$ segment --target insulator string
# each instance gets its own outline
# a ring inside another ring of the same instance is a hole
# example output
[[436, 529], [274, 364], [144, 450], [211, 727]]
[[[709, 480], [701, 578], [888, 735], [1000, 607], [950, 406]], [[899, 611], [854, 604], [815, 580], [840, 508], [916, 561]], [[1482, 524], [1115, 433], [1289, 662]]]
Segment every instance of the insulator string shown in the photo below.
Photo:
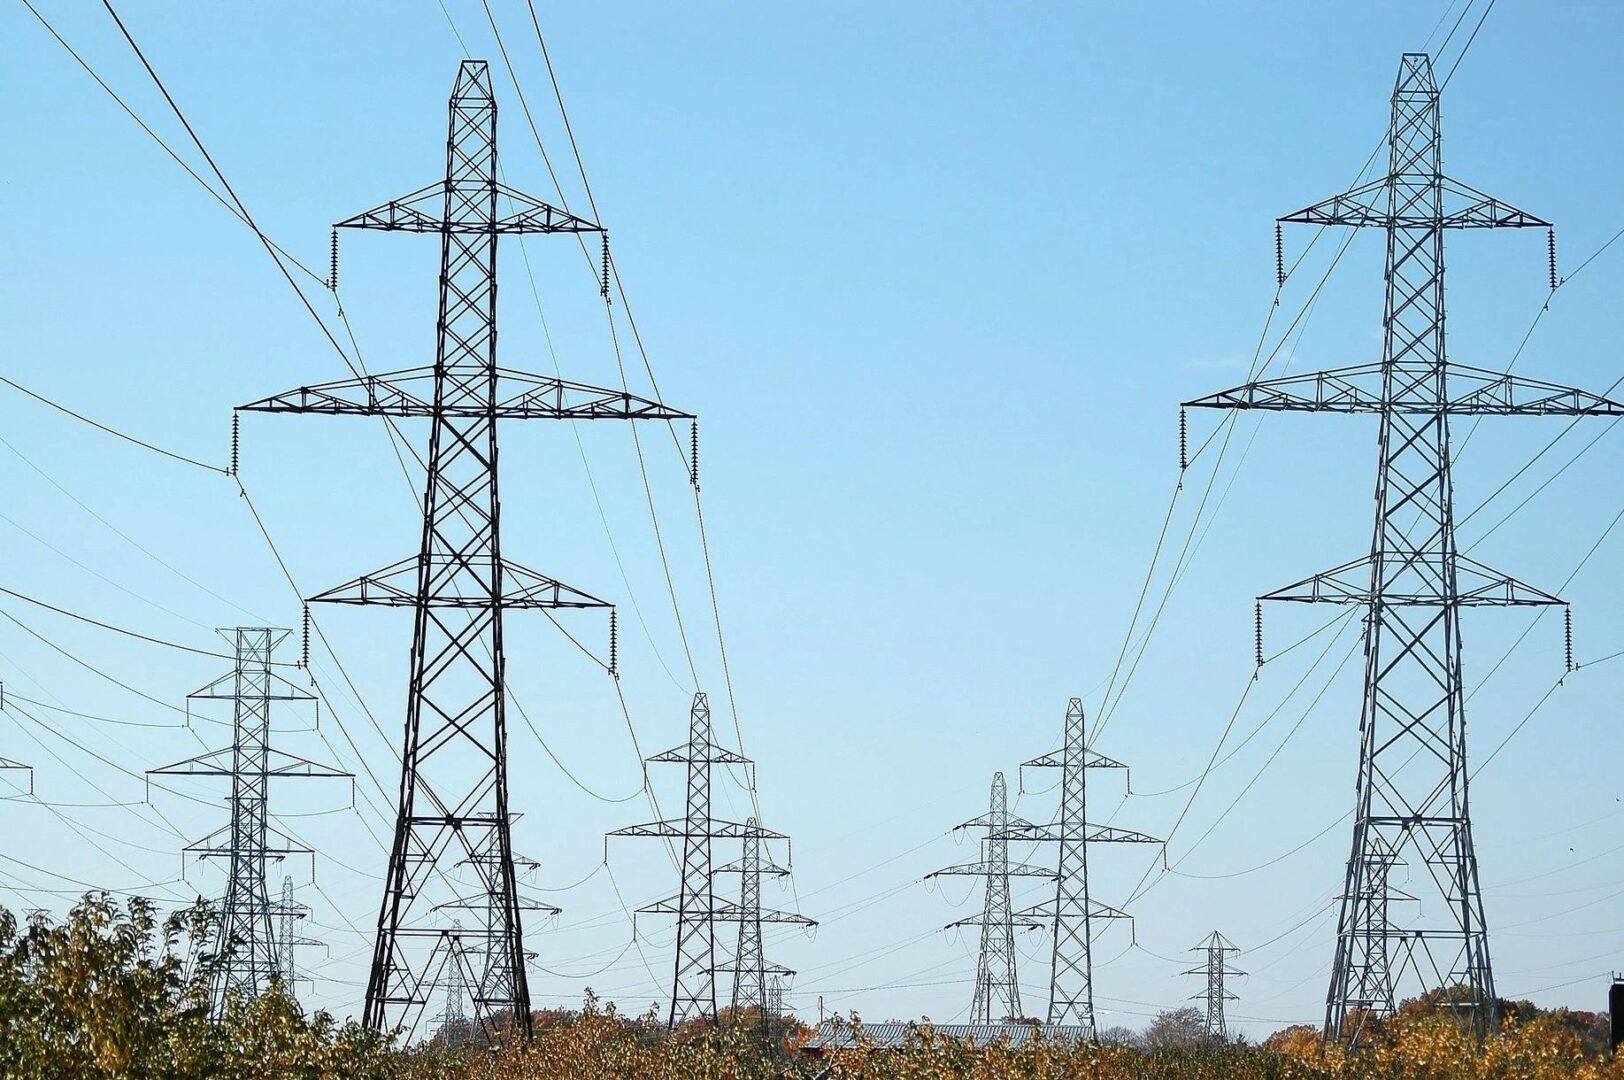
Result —
[[338, 232], [336, 227], [331, 230], [330, 245], [330, 274], [328, 284], [329, 289], [336, 292], [338, 284], [339, 268], [339, 245]]
[[234, 411], [232, 415], [231, 445], [230, 452], [230, 475], [236, 477], [239, 471], [240, 457], [240, 414]]
[[1187, 411], [1181, 407], [1179, 415], [1179, 465], [1181, 473], [1188, 469], [1187, 416]]
[[1573, 652], [1573, 639], [1571, 605], [1564, 605], [1565, 664], [1566, 672], [1570, 673], [1576, 670]]
[[1550, 289], [1553, 293], [1561, 284], [1557, 274], [1556, 245], [1554, 227], [1548, 230], [1548, 247], [1549, 281]]
[[616, 607], [610, 607], [609, 639], [609, 661], [608, 670], [612, 678], [618, 679], [618, 640], [617, 611]]
[[1275, 231], [1275, 248], [1277, 279], [1277, 287], [1285, 285], [1286, 275], [1283, 251], [1283, 232], [1281, 223], [1277, 221]]
[[309, 667], [310, 645], [310, 630], [311, 622], [309, 604], [305, 603], [302, 610], [302, 632], [301, 655], [301, 667], [307, 671]]
[[700, 490], [700, 421], [689, 421], [689, 481], [693, 486], [693, 490]]
[[[1263, 620], [1261, 600], [1255, 603], [1255, 660], [1257, 669], [1261, 669], [1265, 661], [1264, 654], [1263, 631]], [[1253, 677], [1256, 678], [1256, 671]]]
[[608, 303], [612, 303], [610, 292], [610, 260], [608, 234], [606, 230], [601, 233], [602, 255], [602, 264], [600, 290], [601, 297]]

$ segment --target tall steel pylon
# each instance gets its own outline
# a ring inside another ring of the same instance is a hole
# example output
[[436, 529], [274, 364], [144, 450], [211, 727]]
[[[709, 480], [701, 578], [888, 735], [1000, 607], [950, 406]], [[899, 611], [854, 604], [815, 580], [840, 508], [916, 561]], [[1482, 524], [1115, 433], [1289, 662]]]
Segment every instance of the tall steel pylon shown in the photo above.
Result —
[[1040, 920], [1051, 930], [1052, 942], [1048, 1023], [1082, 1026], [1091, 1039], [1096, 1031], [1092, 977], [1091, 948], [1095, 921], [1132, 918], [1126, 913], [1090, 898], [1088, 874], [1088, 845], [1095, 843], [1163, 843], [1154, 837], [1128, 830], [1089, 824], [1086, 812], [1087, 769], [1124, 769], [1128, 766], [1088, 749], [1084, 708], [1080, 698], [1070, 698], [1066, 712], [1061, 750], [1023, 762], [1022, 768], [1057, 768], [1061, 770], [1061, 801], [1055, 822], [1012, 831], [1012, 838], [1056, 842], [1055, 897], [1018, 913], [1019, 918]]
[[310, 907], [295, 899], [295, 888], [292, 877], [283, 876], [280, 900], [273, 907], [273, 914], [278, 920], [277, 949], [279, 960], [279, 977], [283, 993], [297, 1001], [296, 983], [311, 980], [298, 974], [296, 947], [325, 947], [325, 942], [299, 934], [298, 924], [310, 916]]
[[947, 929], [979, 925], [980, 936], [975, 987], [971, 1007], [971, 1022], [987, 1024], [1023, 1018], [1017, 970], [1015, 928], [1039, 928], [1045, 924], [1032, 918], [1016, 918], [1011, 903], [1011, 877], [1054, 877], [1052, 871], [1009, 861], [1008, 846], [1011, 837], [1025, 840], [1036, 826], [1010, 813], [1007, 807], [1007, 785], [1002, 771], [994, 774], [987, 812], [956, 827], [984, 830], [979, 861], [945, 868], [926, 875], [925, 881], [944, 876], [973, 876], [986, 878], [982, 915], [950, 923]]
[[813, 926], [816, 922], [798, 914], [760, 909], [758, 876], [756, 893], [757, 905], [752, 911], [716, 895], [715, 874], [735, 867], [713, 868], [713, 841], [719, 839], [758, 843], [789, 840], [785, 835], [763, 827], [753, 820], [743, 824], [715, 818], [712, 813], [712, 765], [751, 766], [749, 758], [715, 744], [707, 695], [700, 691], [692, 700], [687, 743], [648, 758], [649, 763], [683, 763], [686, 773], [686, 794], [684, 818], [645, 823], [616, 830], [607, 835], [681, 839], [679, 894], [642, 907], [638, 914], [674, 915], [677, 920], [672, 997], [668, 1020], [669, 1028], [692, 1019], [714, 1019], [717, 1011], [716, 976], [724, 967], [717, 962], [717, 923], [756, 923], [769, 922]]
[[284, 778], [352, 778], [352, 774], [277, 750], [270, 745], [272, 702], [314, 703], [313, 696], [273, 672], [273, 651], [290, 634], [286, 629], [241, 627], [218, 632], [234, 647], [234, 670], [189, 695], [189, 701], [232, 701], [233, 745], [152, 770], [147, 776], [228, 777], [231, 781], [229, 824], [185, 848], [184, 853], [227, 860], [227, 880], [219, 912], [219, 939], [224, 958], [211, 979], [210, 1002], [213, 1013], [220, 1016], [233, 993], [256, 997], [282, 974], [283, 956], [268, 887], [268, 864], [292, 854], [310, 852], [269, 824], [269, 781]]
[[375, 1031], [394, 1026], [414, 1034], [446, 959], [447, 935], [432, 915], [439, 901], [455, 893], [445, 871], [450, 862], [494, 849], [496, 858], [477, 864], [499, 917], [482, 931], [500, 962], [472, 996], [475, 1023], [489, 1031], [505, 1024], [530, 1033], [529, 993], [510, 839], [503, 612], [510, 609], [606, 608], [608, 603], [502, 557], [497, 434], [500, 420], [676, 420], [692, 416], [628, 393], [500, 368], [497, 361], [497, 248], [502, 235], [602, 233], [600, 226], [501, 184], [497, 178], [497, 110], [487, 61], [463, 60], [450, 99], [444, 178], [340, 223], [335, 227], [435, 234], [441, 239], [435, 364], [294, 390], [241, 407], [251, 411], [419, 418], [430, 420], [421, 545], [416, 555], [311, 598], [320, 602], [412, 607], [414, 613], [398, 814], [366, 995], [364, 1022]]
[[1209, 1040], [1220, 1044], [1228, 1042], [1225, 1002], [1238, 999], [1226, 986], [1227, 977], [1245, 975], [1242, 971], [1228, 966], [1228, 957], [1240, 951], [1216, 930], [1199, 944], [1188, 951], [1205, 953], [1205, 962], [1200, 966], [1188, 970], [1182, 974], [1206, 976], [1207, 982], [1206, 991], [1193, 996], [1191, 1000], [1204, 1000], [1206, 1005], [1205, 1034]]
[[791, 870], [775, 862], [765, 843], [767, 833], [753, 816], [747, 820], [739, 859], [714, 870], [715, 875], [738, 873], [740, 881], [739, 900], [737, 907], [738, 930], [735, 950], [729, 964], [718, 968], [718, 973], [729, 973], [733, 975], [731, 1005], [736, 1010], [755, 1008], [764, 1017], [769, 1015], [770, 978], [779, 982], [795, 974], [794, 970], [766, 960], [762, 929], [769, 924], [815, 925], [812, 920], [800, 915], [767, 909], [762, 906], [761, 889], [763, 877], [787, 877]]
[[[1460, 609], [1471, 606], [1559, 605], [1565, 602], [1460, 554], [1456, 544], [1449, 428], [1452, 415], [1620, 416], [1624, 405], [1583, 391], [1451, 362], [1445, 342], [1444, 233], [1461, 228], [1549, 228], [1549, 223], [1442, 174], [1439, 95], [1429, 56], [1411, 52], [1402, 58], [1392, 101], [1387, 170], [1381, 177], [1283, 217], [1280, 222], [1377, 228], [1386, 238], [1383, 346], [1380, 362], [1256, 382], [1185, 403], [1189, 407], [1368, 414], [1379, 417], [1375, 520], [1370, 555], [1261, 596], [1263, 600], [1364, 605], [1365, 662], [1354, 823], [1325, 1018], [1327, 1038], [1356, 1040], [1366, 1020], [1393, 1012], [1404, 982], [1419, 990], [1444, 988], [1480, 1036], [1493, 1024], [1495, 993], [1470, 821], [1461, 662]], [[1389, 911], [1389, 872], [1407, 853], [1423, 871], [1410, 877], [1419, 904]], [[1552, 286], [1557, 285], [1552, 239]]]

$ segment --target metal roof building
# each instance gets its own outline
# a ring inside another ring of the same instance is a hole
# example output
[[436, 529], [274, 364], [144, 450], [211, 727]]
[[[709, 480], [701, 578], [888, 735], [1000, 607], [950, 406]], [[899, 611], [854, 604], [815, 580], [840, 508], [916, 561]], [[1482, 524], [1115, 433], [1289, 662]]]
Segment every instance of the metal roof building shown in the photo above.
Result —
[[939, 1038], [949, 1039], [978, 1048], [1006, 1041], [1012, 1047], [1018, 1047], [1035, 1037], [1047, 1042], [1070, 1044], [1089, 1040], [1086, 1028], [1076, 1025], [1058, 1025], [1014, 1021], [997, 1024], [935, 1024], [919, 1021], [890, 1021], [856, 1027], [842, 1020], [825, 1020], [802, 1045], [802, 1049], [814, 1052], [852, 1048], [865, 1045], [889, 1049], [900, 1048], [910, 1037], [919, 1038], [931, 1031]]

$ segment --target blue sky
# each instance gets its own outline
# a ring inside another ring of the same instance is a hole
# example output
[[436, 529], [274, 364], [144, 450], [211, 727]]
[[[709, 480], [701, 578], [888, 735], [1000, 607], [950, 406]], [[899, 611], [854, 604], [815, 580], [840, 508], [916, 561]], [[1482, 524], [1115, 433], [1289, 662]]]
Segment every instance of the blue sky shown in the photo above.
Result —
[[[1381, 136], [1400, 51], [1438, 47], [1460, 10], [1426, 4], [866, 5], [545, 6], [540, 13], [594, 192], [665, 398], [702, 415], [704, 509], [740, 722], [769, 824], [795, 836], [793, 889], [772, 898], [824, 922], [815, 936], [774, 935], [770, 955], [800, 972], [788, 1004], [880, 1017], [961, 1017], [969, 1005], [975, 941], [928, 931], [980, 903], [963, 882], [927, 889], [921, 875], [974, 853], [949, 827], [983, 810], [990, 776], [1054, 745], [1068, 695], [1108, 718], [1097, 747], [1133, 765], [1134, 798], [1102, 780], [1090, 816], [1172, 838], [1165, 876], [1136, 848], [1094, 856], [1095, 895], [1115, 905], [1136, 891], [1137, 945], [1116, 927], [1096, 947], [1100, 1022], [1133, 1024], [1199, 990], [1180, 957], [1215, 927], [1245, 950], [1235, 1013], [1253, 1034], [1321, 1016], [1355, 766], [1358, 662], [1353, 628], [1331, 630], [1251, 676], [1252, 596], [1358, 555], [1367, 546], [1375, 425], [1356, 417], [1241, 420], [1198, 521], [1211, 453], [1190, 470], [1148, 593], [1155, 611], [1184, 538], [1196, 537], [1139, 662], [1103, 703], [1177, 478], [1177, 402], [1242, 380], [1272, 306], [1272, 218], [1343, 188]], [[206, 461], [224, 463], [233, 404], [345, 372], [256, 241], [123, 114], [20, 5], [0, 13], [6, 145], [0, 374], [119, 429]], [[121, 6], [120, 11], [263, 229], [320, 273], [331, 222], [433, 180], [441, 168], [445, 98], [463, 51], [497, 63], [506, 179], [540, 196], [553, 190], [478, 3]], [[0, 904], [62, 908], [81, 880], [177, 898], [219, 889], [216, 868], [179, 866], [177, 848], [222, 823], [221, 790], [200, 781], [145, 795], [140, 772], [219, 743], [226, 730], [165, 708], [221, 672], [221, 662], [117, 636], [0, 598], [1, 756], [32, 763], [37, 799], [0, 802]], [[1500, 993], [1597, 1008], [1605, 970], [1624, 966], [1618, 663], [1583, 668], [1547, 698], [1563, 662], [1558, 620], [1490, 611], [1465, 625], [1473, 760], [1514, 734], [1472, 788], [1479, 850]], [[115, 441], [6, 388], [0, 399], [0, 585], [154, 636], [211, 650], [217, 625], [297, 622], [295, 598], [230, 481]], [[520, 846], [543, 864], [531, 885], [565, 913], [528, 931], [538, 1001], [573, 1003], [586, 985], [636, 1011], [666, 994], [670, 928], [643, 920], [635, 943], [623, 908], [673, 891], [664, 850], [601, 835], [652, 813], [638, 792], [637, 758], [610, 685], [548, 623], [509, 620], [511, 685], [536, 726], [516, 729], [512, 768]], [[1492, 10], [1444, 96], [1446, 169], [1556, 223], [1566, 271], [1623, 228], [1616, 5], [1503, 2]], [[515, 559], [622, 604], [623, 683], [638, 743], [646, 753], [680, 743], [693, 687], [628, 432], [516, 424], [504, 432], [505, 548]], [[330, 953], [310, 952], [310, 1004], [357, 1012], [388, 832], [367, 768], [392, 792], [409, 626], [399, 612], [318, 611], [344, 672], [319, 648], [315, 668], [333, 711], [285, 717], [287, 748], [361, 772], [356, 811], [343, 784], [276, 792], [282, 824], [322, 849], [292, 871]], [[310, 593], [411, 553], [412, 498], [382, 429], [337, 419], [254, 417], [244, 421], [243, 479], [300, 588]], [[1580, 663], [1622, 650], [1616, 440], [1598, 420], [1566, 437], [1460, 529], [1474, 555], [1547, 589], [1569, 577]], [[599, 303], [569, 244], [536, 239], [503, 255], [503, 364], [599, 383], [619, 381]], [[1546, 298], [1544, 236], [1531, 232], [1450, 237], [1450, 351], [1465, 363], [1507, 365]], [[367, 364], [377, 370], [429, 362], [436, 253], [432, 239], [346, 236], [340, 293]], [[1379, 241], [1358, 237], [1291, 338], [1280, 337], [1332, 260], [1322, 240], [1287, 285], [1264, 345], [1298, 371], [1376, 358], [1381, 300]], [[1602, 390], [1618, 378], [1620, 244], [1562, 287], [1516, 361], [1520, 372]], [[693, 504], [674, 453], [653, 440], [648, 475], [699, 685], [726, 702]], [[42, 3], [59, 32], [178, 150], [185, 140], [103, 12]], [[1498, 420], [1472, 435], [1455, 474], [1463, 518], [1545, 446], [1564, 421]], [[495, 0], [495, 15], [572, 206], [583, 199], [523, 6]], [[1270, 613], [1271, 647], [1321, 625], [1315, 611]], [[1043, 1001], [1044, 941], [1021, 940], [1029, 1005]], [[1219, 765], [1178, 819], [1237, 702], [1250, 687]], [[1053, 792], [1023, 793], [1023, 816], [1052, 814]], [[1482, 10], [1476, 7], [1441, 60], [1445, 71]], [[654, 773], [665, 808], [681, 778]]]

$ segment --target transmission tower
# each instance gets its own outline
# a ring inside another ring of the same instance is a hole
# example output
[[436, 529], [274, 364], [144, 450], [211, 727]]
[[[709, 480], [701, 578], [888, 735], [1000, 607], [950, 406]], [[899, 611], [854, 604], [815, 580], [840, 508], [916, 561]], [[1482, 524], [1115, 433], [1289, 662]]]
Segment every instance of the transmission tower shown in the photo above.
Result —
[[1056, 842], [1055, 897], [1016, 914], [1021, 918], [1039, 919], [1052, 930], [1052, 947], [1048, 1023], [1080, 1025], [1091, 1039], [1096, 1031], [1093, 997], [1091, 951], [1094, 921], [1132, 918], [1126, 913], [1090, 899], [1088, 879], [1088, 845], [1095, 843], [1163, 843], [1147, 834], [1088, 823], [1086, 812], [1086, 778], [1088, 769], [1127, 769], [1124, 765], [1086, 747], [1085, 715], [1081, 698], [1070, 698], [1066, 712], [1061, 750], [1026, 761], [1021, 768], [1057, 768], [1061, 770], [1061, 799], [1057, 821], [1016, 831], [1012, 838]]
[[229, 824], [184, 849], [185, 853], [228, 861], [227, 881], [219, 913], [219, 936], [224, 958], [211, 980], [210, 1001], [213, 1014], [220, 1015], [232, 993], [258, 996], [282, 973], [283, 958], [272, 917], [277, 914], [268, 892], [268, 866], [271, 861], [310, 851], [270, 826], [268, 807], [270, 780], [285, 778], [353, 778], [352, 774], [277, 750], [270, 745], [272, 702], [311, 703], [314, 698], [273, 671], [273, 650], [290, 635], [286, 629], [241, 627], [218, 631], [234, 647], [234, 670], [188, 696], [190, 701], [232, 701], [233, 745], [152, 770], [147, 776], [228, 777], [231, 783]]
[[[668, 1027], [693, 1019], [713, 1019], [716, 1014], [716, 975], [728, 970], [750, 982], [765, 977], [765, 961], [760, 948], [761, 923], [815, 926], [815, 921], [798, 914], [760, 908], [760, 873], [780, 871], [761, 856], [761, 845], [768, 841], [787, 841], [789, 837], [759, 825], [753, 818], [744, 824], [716, 819], [711, 813], [711, 776], [713, 764], [750, 766], [750, 760], [714, 743], [708, 698], [701, 692], [693, 696], [687, 744], [646, 759], [652, 763], [679, 763], [686, 766], [686, 804], [684, 818], [640, 824], [613, 831], [607, 835], [681, 839], [681, 883], [678, 895], [639, 908], [639, 914], [675, 915], [677, 921], [673, 988]], [[716, 839], [739, 840], [757, 846], [753, 874], [743, 858], [737, 863], [713, 869], [712, 848]], [[717, 963], [716, 948], [717, 923], [740, 923], [741, 952], [730, 969]], [[739, 871], [756, 902], [750, 906], [721, 899], [715, 891], [715, 874]], [[742, 954], [747, 941], [754, 941], [752, 956]]]
[[[1281, 218], [1281, 222], [1378, 228], [1386, 234], [1383, 348], [1380, 362], [1255, 382], [1187, 403], [1191, 407], [1366, 414], [1379, 417], [1375, 518], [1370, 554], [1260, 597], [1287, 602], [1354, 604], [1366, 607], [1364, 676], [1354, 824], [1325, 1019], [1327, 1038], [1357, 1040], [1365, 1020], [1393, 1012], [1401, 982], [1446, 989], [1480, 1037], [1493, 1024], [1494, 986], [1469, 814], [1459, 614], [1467, 606], [1561, 605], [1563, 601], [1460, 554], [1456, 545], [1449, 418], [1460, 415], [1624, 415], [1624, 404], [1575, 389], [1452, 363], [1445, 342], [1444, 233], [1461, 228], [1550, 228], [1547, 222], [1441, 174], [1439, 92], [1427, 54], [1404, 54], [1393, 92], [1386, 175]], [[1401, 919], [1387, 909], [1387, 870], [1406, 854], [1427, 872], [1413, 878], [1420, 899]], [[1553, 232], [1550, 273], [1556, 286]]]
[[1185, 971], [1184, 975], [1204, 975], [1207, 979], [1206, 992], [1192, 996], [1192, 1000], [1206, 1000], [1205, 1034], [1210, 1041], [1220, 1044], [1228, 1043], [1225, 1002], [1237, 999], [1236, 995], [1228, 991], [1225, 984], [1226, 977], [1245, 975], [1243, 971], [1227, 966], [1228, 955], [1240, 953], [1234, 946], [1215, 930], [1210, 936], [1189, 951], [1206, 953], [1205, 964]]
[[[761, 885], [763, 876], [785, 877], [792, 871], [778, 865], [764, 849], [763, 833], [754, 817], [747, 819], [740, 860], [714, 869], [715, 874], [737, 873], [740, 878], [739, 922], [736, 948], [730, 966], [717, 970], [733, 974], [731, 1005], [735, 1009], [755, 1008], [764, 1014], [767, 1006], [769, 976], [776, 978], [795, 974], [789, 968], [766, 961], [763, 943], [763, 924], [782, 921], [780, 912], [764, 911], [761, 904]], [[791, 921], [801, 922], [801, 916], [792, 916]]]
[[[33, 770], [31, 766], [8, 758], [0, 757], [0, 772], [15, 771], [20, 771], [28, 773], [28, 795], [33, 795]], [[4, 683], [0, 682], [0, 711], [4, 711], [5, 705]]]
[[310, 908], [295, 899], [293, 879], [285, 876], [283, 880], [280, 902], [273, 906], [273, 913], [278, 919], [277, 949], [280, 963], [279, 976], [283, 992], [293, 999], [297, 1000], [296, 982], [310, 980], [298, 974], [296, 959], [296, 946], [325, 947], [325, 942], [298, 934], [298, 924], [310, 916]]
[[440, 239], [439, 304], [434, 365], [292, 390], [242, 407], [251, 411], [424, 418], [430, 421], [421, 542], [418, 554], [311, 598], [321, 602], [411, 607], [414, 611], [400, 801], [363, 1016], [369, 1028], [416, 1030], [445, 957], [446, 930], [434, 924], [434, 908], [455, 890], [444, 870], [458, 858], [494, 851], [496, 857], [479, 863], [483, 891], [494, 898], [498, 918], [482, 930], [500, 963], [473, 996], [474, 1022], [491, 1031], [501, 1020], [530, 1033], [529, 993], [510, 839], [503, 614], [508, 609], [607, 608], [608, 603], [506, 559], [501, 555], [497, 430], [501, 419], [675, 420], [691, 415], [627, 393], [497, 367], [497, 247], [502, 235], [602, 233], [602, 227], [503, 185], [497, 179], [496, 104], [486, 61], [463, 60], [451, 95], [444, 179], [337, 224], [341, 228], [436, 234]]
[[446, 966], [444, 970], [445, 992], [442, 1010], [435, 1018], [439, 1042], [447, 1049], [454, 1049], [469, 1043], [473, 1035], [466, 1008], [467, 992], [467, 960], [462, 942], [461, 920], [453, 920]]
[[984, 830], [979, 861], [945, 868], [927, 875], [925, 881], [944, 876], [973, 876], [986, 878], [982, 915], [950, 923], [947, 929], [969, 926], [981, 927], [975, 987], [971, 1010], [971, 1022], [986, 1024], [1022, 1018], [1014, 929], [1042, 927], [1043, 923], [1031, 918], [1016, 919], [1011, 905], [1011, 877], [1054, 877], [1051, 871], [1009, 861], [1008, 846], [1010, 838], [1027, 839], [1036, 827], [1007, 811], [1007, 785], [1002, 772], [996, 772], [992, 782], [988, 812], [961, 824], [958, 829], [975, 828]]

